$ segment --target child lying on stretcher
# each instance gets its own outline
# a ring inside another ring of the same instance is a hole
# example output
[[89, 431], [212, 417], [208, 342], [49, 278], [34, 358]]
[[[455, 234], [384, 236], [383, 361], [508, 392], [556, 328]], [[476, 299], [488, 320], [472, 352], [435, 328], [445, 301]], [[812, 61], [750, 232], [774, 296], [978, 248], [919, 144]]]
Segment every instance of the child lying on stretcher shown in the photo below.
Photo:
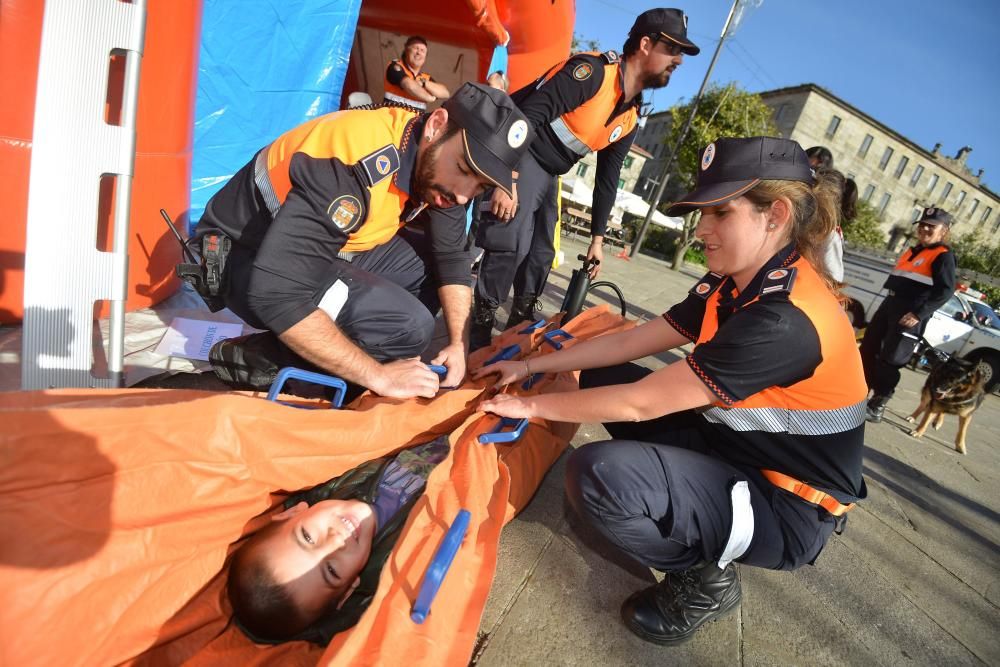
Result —
[[404, 525], [411, 508], [422, 493], [431, 470], [450, 452], [446, 435], [391, 456], [369, 461], [319, 486], [290, 496], [268, 526], [259, 530], [234, 552], [230, 566], [227, 590], [238, 626], [253, 640], [264, 643], [304, 640], [326, 645], [336, 633], [355, 625], [373, 598], [378, 585], [380, 572]]

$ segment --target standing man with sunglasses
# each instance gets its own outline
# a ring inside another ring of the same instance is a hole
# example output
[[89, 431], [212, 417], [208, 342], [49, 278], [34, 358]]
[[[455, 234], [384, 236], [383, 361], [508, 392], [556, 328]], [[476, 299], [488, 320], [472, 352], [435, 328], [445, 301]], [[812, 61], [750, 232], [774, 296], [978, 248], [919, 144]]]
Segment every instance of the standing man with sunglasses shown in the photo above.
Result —
[[[475, 349], [490, 344], [497, 308], [505, 301], [513, 285], [515, 297], [506, 328], [533, 317], [536, 301], [545, 286], [554, 255], [553, 238], [557, 215], [557, 176], [566, 173], [584, 156], [594, 150], [599, 151], [591, 221], [591, 244], [586, 256], [600, 260], [607, 219], [615, 199], [621, 168], [636, 134], [643, 89], [666, 87], [674, 70], [683, 62], [683, 54], [697, 55], [700, 49], [687, 39], [687, 18], [681, 10], [660, 8], [646, 11], [636, 19], [620, 57], [616, 52], [578, 54], [550, 69], [543, 77], [510, 95], [535, 130], [535, 139], [521, 161], [513, 198], [497, 188], [492, 194], [490, 213], [484, 212], [477, 243], [485, 250], [476, 287], [470, 348]], [[598, 263], [591, 271], [593, 277], [601, 269]]]
[[956, 282], [956, 260], [947, 243], [953, 218], [949, 213], [939, 208], [932, 207], [925, 210], [916, 224], [918, 244], [904, 251], [884, 285], [888, 292], [867, 327], [860, 349], [867, 384], [873, 393], [867, 405], [867, 420], [878, 424], [882, 419], [885, 407], [900, 379], [900, 369], [912, 356], [918, 340], [934, 312], [952, 296]]

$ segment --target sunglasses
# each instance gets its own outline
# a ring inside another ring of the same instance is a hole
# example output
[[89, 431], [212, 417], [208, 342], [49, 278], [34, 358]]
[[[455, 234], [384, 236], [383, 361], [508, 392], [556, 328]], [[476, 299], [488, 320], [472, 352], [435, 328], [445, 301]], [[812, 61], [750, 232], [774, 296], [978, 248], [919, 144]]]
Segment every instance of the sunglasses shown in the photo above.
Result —
[[668, 55], [675, 57], [681, 55], [682, 51], [682, 47], [671, 40], [661, 33], [650, 37], [654, 40], [654, 47], [656, 43], [663, 43], [666, 48], [665, 49]]

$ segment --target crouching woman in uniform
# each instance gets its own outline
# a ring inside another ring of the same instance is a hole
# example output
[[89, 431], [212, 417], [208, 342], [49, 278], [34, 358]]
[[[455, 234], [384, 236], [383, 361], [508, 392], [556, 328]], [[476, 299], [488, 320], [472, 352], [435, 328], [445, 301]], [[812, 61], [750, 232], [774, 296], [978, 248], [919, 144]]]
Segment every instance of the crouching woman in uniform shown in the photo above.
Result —
[[[478, 370], [477, 376], [500, 373], [499, 385], [517, 381], [531, 373], [583, 369], [579, 391], [524, 397], [499, 394], [481, 406], [499, 415], [576, 422], [603, 422], [612, 439], [581, 446], [569, 459], [565, 491], [573, 509], [615, 547], [645, 565], [667, 573], [662, 582], [630, 596], [620, 610], [627, 627], [645, 640], [666, 645], [687, 641], [702, 624], [736, 609], [742, 597], [734, 563], [781, 570], [813, 563], [846, 511], [866, 494], [862, 464], [866, 385], [853, 331], [820, 261], [823, 244], [838, 222], [838, 187], [823, 174], [814, 177], [802, 147], [789, 140], [760, 137], [718, 140], [701, 151], [697, 188], [669, 210], [670, 216], [701, 208], [697, 236], [703, 241], [709, 270], [683, 301], [655, 319], [626, 332], [598, 338], [537, 359], [502, 362]], [[627, 362], [692, 342], [688, 356], [655, 372]]]

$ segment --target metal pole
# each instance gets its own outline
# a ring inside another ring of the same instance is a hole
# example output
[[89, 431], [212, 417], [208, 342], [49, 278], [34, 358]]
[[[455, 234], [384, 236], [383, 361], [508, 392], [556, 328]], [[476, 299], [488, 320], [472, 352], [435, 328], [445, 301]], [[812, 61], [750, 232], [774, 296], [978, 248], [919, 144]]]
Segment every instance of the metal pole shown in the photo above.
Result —
[[724, 26], [718, 43], [698, 92], [692, 102], [690, 113], [673, 148], [664, 166], [659, 185], [655, 195], [630, 251], [629, 256], [633, 257], [638, 253], [654, 213], [661, 200], [670, 176], [670, 170], [692, 124], [702, 95], [706, 87], [725, 40], [736, 9], [742, 0], [734, 0]]

